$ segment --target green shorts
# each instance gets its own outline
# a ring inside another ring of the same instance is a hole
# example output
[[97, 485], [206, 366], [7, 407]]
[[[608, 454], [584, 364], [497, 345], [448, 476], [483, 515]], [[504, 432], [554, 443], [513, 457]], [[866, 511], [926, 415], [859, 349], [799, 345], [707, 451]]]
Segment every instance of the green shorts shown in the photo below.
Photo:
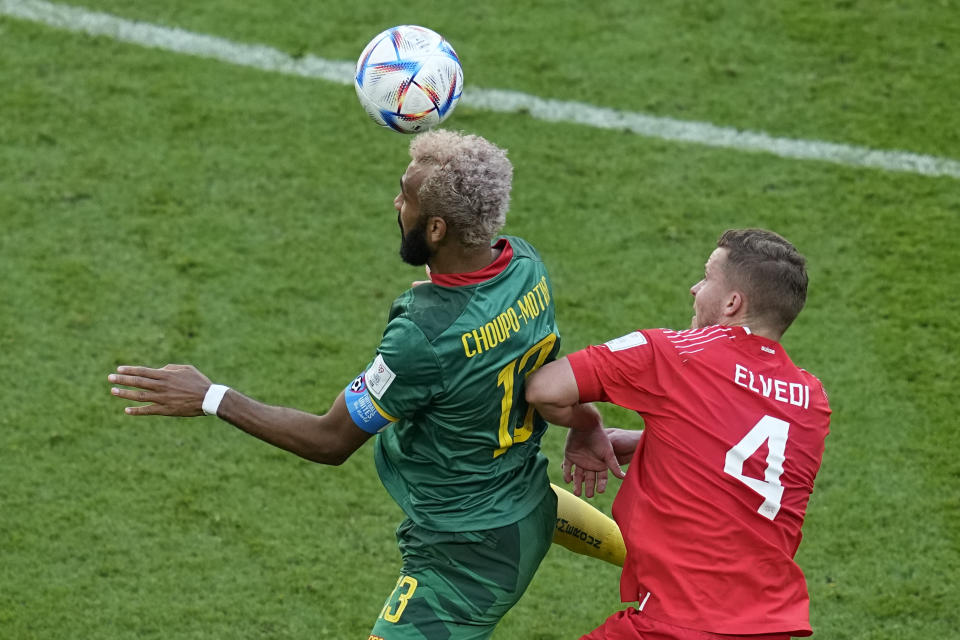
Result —
[[497, 529], [467, 532], [438, 532], [425, 529], [407, 519], [398, 527], [397, 536], [403, 564], [397, 585], [387, 600], [371, 632], [370, 640], [479, 640], [489, 638], [500, 619], [521, 597], [550, 546], [556, 519], [556, 494], [549, 490], [539, 505], [529, 514], [517, 522]]

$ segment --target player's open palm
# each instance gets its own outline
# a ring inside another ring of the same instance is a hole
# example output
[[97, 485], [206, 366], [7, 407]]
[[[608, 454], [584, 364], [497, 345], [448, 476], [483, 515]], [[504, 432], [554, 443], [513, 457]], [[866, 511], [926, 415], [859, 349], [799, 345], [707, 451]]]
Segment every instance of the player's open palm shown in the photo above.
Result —
[[593, 497], [595, 493], [604, 493], [608, 478], [608, 468], [617, 478], [623, 478], [625, 474], [620, 467], [612, 444], [604, 429], [598, 428], [588, 430], [570, 429], [566, 441], [562, 466], [565, 482], [573, 482], [573, 494], [579, 496], [583, 493], [588, 497]]
[[202, 407], [204, 397], [211, 383], [207, 377], [191, 365], [178, 365], [170, 364], [160, 369], [137, 366], [118, 366], [117, 373], [108, 375], [108, 380], [114, 384], [132, 388], [111, 387], [111, 392], [114, 396], [138, 402], [151, 403], [143, 406], [126, 407], [125, 412], [130, 415], [159, 415], [188, 417], [205, 415]]

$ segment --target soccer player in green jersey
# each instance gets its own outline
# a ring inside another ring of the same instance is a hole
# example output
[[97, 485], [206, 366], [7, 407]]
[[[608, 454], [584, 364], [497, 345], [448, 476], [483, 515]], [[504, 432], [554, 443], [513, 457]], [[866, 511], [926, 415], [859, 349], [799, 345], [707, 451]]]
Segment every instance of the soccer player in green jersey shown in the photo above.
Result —
[[[161, 369], [123, 365], [110, 378], [113, 396], [149, 404], [126, 408], [129, 415], [217, 416], [262, 440], [319, 463], [340, 464], [376, 433], [374, 453], [380, 480], [408, 517], [396, 531], [404, 567], [369, 637], [398, 640], [487, 638], [506, 611], [520, 598], [549, 546], [558, 520], [556, 495], [550, 488], [540, 442], [547, 425], [524, 399], [524, 381], [529, 374], [556, 357], [560, 345], [551, 286], [544, 264], [530, 243], [516, 237], [495, 237], [506, 220], [513, 169], [503, 150], [480, 137], [439, 130], [417, 136], [410, 145], [411, 160], [394, 203], [401, 232], [401, 258], [412, 265], [428, 265], [430, 280], [403, 293], [393, 304], [380, 345], [368, 366], [340, 393], [324, 416], [265, 404], [211, 381], [191, 365], [168, 365]], [[623, 545], [614, 526], [611, 545]]]

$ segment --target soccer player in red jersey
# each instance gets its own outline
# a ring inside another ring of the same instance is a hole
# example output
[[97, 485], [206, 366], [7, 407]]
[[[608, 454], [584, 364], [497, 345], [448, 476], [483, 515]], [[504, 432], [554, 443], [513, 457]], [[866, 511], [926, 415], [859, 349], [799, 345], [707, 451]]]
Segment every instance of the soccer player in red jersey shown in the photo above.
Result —
[[[608, 467], [619, 473], [616, 459], [633, 461], [613, 505], [613, 513], [628, 548], [620, 585], [622, 601], [638, 604], [614, 615], [583, 639], [594, 640], [696, 640], [743, 638], [774, 640], [811, 635], [805, 577], [793, 559], [801, 539], [801, 528], [829, 429], [830, 408], [819, 379], [793, 364], [779, 340], [804, 305], [808, 281], [803, 256], [783, 237], [763, 229], [725, 231], [707, 263], [704, 278], [691, 288], [695, 313], [690, 330], [640, 330], [574, 353], [542, 368], [529, 378], [526, 396], [551, 423], [570, 426], [564, 463], [565, 479], [589, 496], [605, 487]], [[605, 429], [593, 401], [609, 402], [638, 412], [646, 422], [644, 431]]]

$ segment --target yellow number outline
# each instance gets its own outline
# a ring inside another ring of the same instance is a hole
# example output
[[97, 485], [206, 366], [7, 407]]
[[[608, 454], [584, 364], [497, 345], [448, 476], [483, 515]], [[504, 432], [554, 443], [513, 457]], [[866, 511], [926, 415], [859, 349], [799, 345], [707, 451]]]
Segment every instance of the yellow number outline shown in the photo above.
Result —
[[[416, 579], [410, 576], [401, 576], [398, 580], [395, 588], [388, 599], [381, 612], [379, 617], [391, 623], [398, 622], [410, 599], [416, 590], [418, 583]], [[395, 612], [390, 612], [390, 602], [400, 588], [407, 587], [406, 591], [398, 596], [398, 605]]]
[[497, 385], [503, 387], [504, 393], [501, 402], [501, 413], [499, 423], [499, 447], [493, 453], [494, 458], [503, 454], [514, 444], [525, 441], [532, 435], [534, 410], [532, 406], [528, 408], [522, 424], [512, 436], [509, 431], [510, 415], [513, 404], [513, 397], [514, 381], [517, 373], [523, 371], [528, 362], [533, 355], [537, 355], [535, 363], [524, 375], [524, 379], [542, 366], [553, 349], [557, 338], [556, 334], [551, 333], [530, 348], [521, 358], [513, 360], [501, 369], [497, 377]]

